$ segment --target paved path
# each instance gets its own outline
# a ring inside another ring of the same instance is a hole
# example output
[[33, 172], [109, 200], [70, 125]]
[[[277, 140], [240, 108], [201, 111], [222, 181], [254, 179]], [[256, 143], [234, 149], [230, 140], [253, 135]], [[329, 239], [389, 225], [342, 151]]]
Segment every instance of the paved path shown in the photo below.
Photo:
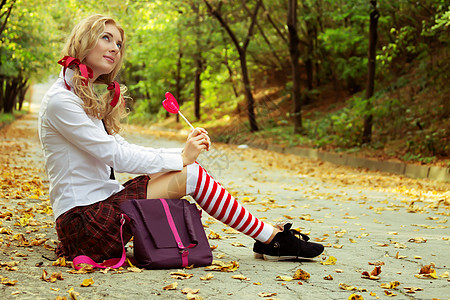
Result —
[[[202, 155], [200, 162], [254, 214], [270, 223], [289, 220], [299, 229], [327, 246], [322, 256], [311, 260], [283, 261], [266, 261], [254, 258], [251, 239], [241, 234], [228, 234], [223, 231], [226, 227], [204, 214], [203, 220], [207, 234], [212, 230], [224, 238], [211, 240], [210, 245], [218, 245], [213, 253], [218, 261], [237, 261], [240, 267], [234, 272], [209, 271], [202, 268], [183, 270], [194, 276], [184, 280], [171, 278], [171, 270], [145, 270], [139, 273], [126, 270], [80, 274], [69, 273], [71, 268], [56, 266], [42, 256], [54, 259], [55, 235], [46, 189], [48, 185], [43, 168], [43, 161], [36, 133], [37, 107], [33, 105], [31, 113], [0, 132], [0, 164], [1, 168], [0, 211], [0, 280], [0, 299], [54, 299], [58, 296], [81, 299], [185, 299], [182, 288], [200, 289], [197, 296], [206, 299], [348, 299], [353, 293], [367, 299], [388, 299], [387, 294], [396, 294], [395, 299], [449, 299], [450, 292], [448, 274], [450, 270], [448, 217], [450, 213], [449, 184], [424, 180], [415, 180], [389, 174], [364, 171], [280, 153], [253, 149], [239, 149], [235, 146], [217, 145], [210, 152]], [[124, 135], [130, 142], [156, 147], [179, 147], [183, 144], [176, 140], [167, 138], [167, 134], [129, 125]], [[282, 281], [278, 278], [292, 277], [299, 268], [311, 274], [308, 280]], [[378, 265], [382, 266], [377, 280], [361, 278], [364, 271], [371, 272]], [[417, 276], [422, 267], [434, 264], [435, 274]], [[45, 281], [53, 272], [61, 274], [63, 280], [57, 279], [54, 283]], [[385, 289], [380, 285], [398, 281], [400, 285], [394, 289]], [[94, 283], [88, 287], [81, 287], [82, 280], [93, 278]], [[166, 290], [162, 288], [174, 282], [178, 283], [177, 290]], [[215, 276], [210, 280], [201, 280], [208, 272]], [[242, 275], [249, 280], [233, 279], [232, 275]], [[127, 180], [129, 175], [119, 174], [119, 180]], [[42, 97], [39, 90], [35, 93], [36, 99]], [[334, 258], [335, 264], [325, 264]], [[415, 293], [406, 293], [415, 287]]]

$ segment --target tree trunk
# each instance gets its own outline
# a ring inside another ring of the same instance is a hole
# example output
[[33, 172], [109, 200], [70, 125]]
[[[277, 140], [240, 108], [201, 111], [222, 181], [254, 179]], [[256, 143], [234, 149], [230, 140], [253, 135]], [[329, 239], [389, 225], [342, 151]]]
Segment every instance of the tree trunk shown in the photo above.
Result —
[[289, 48], [292, 68], [293, 86], [292, 96], [294, 105], [293, 113], [294, 125], [294, 133], [302, 133], [302, 124], [301, 109], [302, 103], [300, 85], [300, 70], [299, 59], [300, 55], [299, 46], [299, 39], [297, 29], [297, 0], [288, 0], [288, 8], [287, 23], [289, 34]]
[[19, 93], [20, 83], [20, 79], [17, 77], [9, 77], [6, 81], [4, 87], [4, 92], [3, 90], [4, 95], [3, 108], [4, 113], [13, 113], [13, 111], [16, 105], [18, 93]]
[[[183, 102], [181, 98], [181, 79], [182, 59], [183, 55], [182, 42], [182, 38], [180, 34], [179, 39], [179, 45], [177, 62], [176, 67], [177, 65], [176, 76], [175, 93], [175, 97], [180, 106]], [[178, 112], [176, 115], [176, 121], [178, 124], [180, 118]]]
[[[253, 13], [251, 16], [251, 23], [249, 27], [245, 41], [241, 44], [238, 40], [235, 34], [230, 27], [225, 21], [222, 16], [220, 12], [213, 8], [207, 0], [203, 0], [209, 11], [219, 22], [228, 34], [232, 40], [238, 52], [241, 66], [242, 77], [244, 85], [245, 93], [247, 100], [247, 106], [248, 116], [250, 127], [251, 132], [259, 131], [257, 124], [255, 116], [254, 107], [254, 99], [252, 94], [250, 82], [248, 73], [246, 57], [246, 53], [251, 37], [253, 34], [253, 29], [256, 23], [257, 14], [259, 9], [262, 4], [261, 0], [258, 1], [256, 5]], [[219, 4], [220, 6], [222, 2], [220, 0]]]
[[203, 68], [202, 58], [200, 50], [199, 51], [196, 55], [195, 60], [195, 64], [196, 68], [195, 68], [194, 89], [194, 102], [195, 116], [197, 120], [201, 119], [200, 107], [201, 87], [201, 75]]
[[247, 110], [250, 128], [253, 133], [253, 131], [257, 131], [259, 130], [257, 124], [254, 109], [254, 99], [252, 93], [248, 72], [246, 58], [246, 52], [243, 52], [239, 55], [242, 72], [244, 87], [247, 100]]
[[373, 7], [373, 10], [370, 15], [369, 43], [368, 60], [368, 76], [366, 92], [367, 106], [366, 106], [368, 113], [365, 118], [364, 122], [364, 126], [362, 139], [362, 143], [370, 143], [372, 138], [373, 116], [371, 112], [372, 107], [372, 103], [371, 99], [374, 93], [375, 76], [376, 64], [376, 55], [377, 33], [377, 29], [378, 19], [380, 15], [376, 7], [377, 4], [376, 1], [370, 1]]
[[203, 67], [202, 48], [200, 42], [201, 38], [201, 34], [199, 30], [200, 28], [200, 17], [199, 6], [195, 2], [190, 5], [195, 15], [195, 34], [196, 52], [194, 55], [195, 72], [194, 77], [194, 111], [196, 119], [199, 120], [201, 119], [200, 103], [201, 93], [201, 75], [203, 71]]

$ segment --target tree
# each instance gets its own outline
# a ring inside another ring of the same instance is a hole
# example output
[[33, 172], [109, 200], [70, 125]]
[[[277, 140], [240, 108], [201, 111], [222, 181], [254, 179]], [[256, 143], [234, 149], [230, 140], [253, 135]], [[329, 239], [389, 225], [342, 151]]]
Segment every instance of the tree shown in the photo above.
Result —
[[250, 130], [253, 132], [259, 130], [257, 124], [254, 108], [254, 100], [248, 72], [247, 59], [246, 55], [247, 51], [251, 38], [253, 34], [253, 29], [256, 23], [257, 16], [259, 8], [261, 7], [262, 1], [258, 0], [255, 6], [253, 13], [251, 14], [250, 23], [246, 36], [243, 43], [241, 43], [235, 33], [231, 28], [228, 22], [225, 20], [220, 11], [222, 4], [220, 0], [217, 8], [213, 8], [211, 4], [207, 0], [203, 0], [207, 7], [209, 12], [216, 18], [228, 34], [235, 46], [238, 53], [239, 53], [239, 57], [242, 75], [242, 79], [244, 84], [245, 93], [247, 100], [247, 110], [250, 127]]
[[373, 115], [371, 111], [372, 105], [371, 99], [374, 93], [376, 58], [376, 46], [378, 37], [377, 30], [378, 20], [380, 15], [376, 7], [377, 4], [376, 1], [370, 1], [373, 8], [372, 12], [370, 14], [369, 44], [368, 59], [368, 75], [366, 91], [367, 110], [368, 112], [364, 120], [364, 129], [362, 139], [362, 143], [371, 143], [373, 120]]
[[294, 105], [293, 113], [294, 125], [294, 132], [299, 134], [302, 130], [302, 124], [301, 109], [302, 103], [300, 87], [300, 70], [299, 59], [300, 55], [299, 46], [299, 39], [297, 29], [297, 0], [289, 0], [288, 5], [287, 24], [289, 32], [289, 50], [291, 58], [292, 77], [293, 83], [292, 93], [292, 97]]

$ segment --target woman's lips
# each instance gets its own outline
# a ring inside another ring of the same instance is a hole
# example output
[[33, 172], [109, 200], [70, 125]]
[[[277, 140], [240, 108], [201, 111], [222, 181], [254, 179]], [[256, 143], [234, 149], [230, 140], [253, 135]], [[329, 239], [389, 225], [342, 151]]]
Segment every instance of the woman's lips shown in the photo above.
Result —
[[110, 62], [113, 63], [115, 62], [114, 58], [113, 58], [109, 56], [104, 56], [105, 59]]

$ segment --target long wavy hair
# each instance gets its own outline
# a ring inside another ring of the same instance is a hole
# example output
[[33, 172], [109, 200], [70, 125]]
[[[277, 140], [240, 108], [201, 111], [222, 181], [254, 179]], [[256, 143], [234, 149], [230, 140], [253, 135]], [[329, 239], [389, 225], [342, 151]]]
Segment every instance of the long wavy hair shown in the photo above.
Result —
[[[113, 70], [108, 74], [104, 74], [100, 76], [95, 80], [94, 84], [103, 84], [106, 90], [107, 85], [114, 81], [122, 65], [124, 56], [124, 51], [126, 44], [124, 30], [114, 19], [99, 14], [95, 14], [84, 19], [75, 26], [70, 34], [62, 51], [62, 57], [69, 56], [78, 58], [83, 64], [89, 52], [96, 46], [99, 39], [104, 32], [106, 24], [112, 24], [117, 27], [121, 35], [122, 41], [121, 54], [117, 64]], [[74, 74], [72, 81], [75, 94], [83, 100], [83, 107], [87, 114], [99, 119], [103, 119], [108, 132], [113, 135], [121, 130], [120, 121], [127, 116], [127, 112], [125, 104], [125, 100], [130, 98], [125, 95], [127, 88], [124, 86], [120, 86], [121, 94], [119, 98], [119, 102], [113, 108], [110, 103], [114, 95], [114, 90], [108, 91], [99, 96], [90, 82], [87, 86], [83, 84], [83, 77], [81, 76], [79, 68], [73, 68]]]

